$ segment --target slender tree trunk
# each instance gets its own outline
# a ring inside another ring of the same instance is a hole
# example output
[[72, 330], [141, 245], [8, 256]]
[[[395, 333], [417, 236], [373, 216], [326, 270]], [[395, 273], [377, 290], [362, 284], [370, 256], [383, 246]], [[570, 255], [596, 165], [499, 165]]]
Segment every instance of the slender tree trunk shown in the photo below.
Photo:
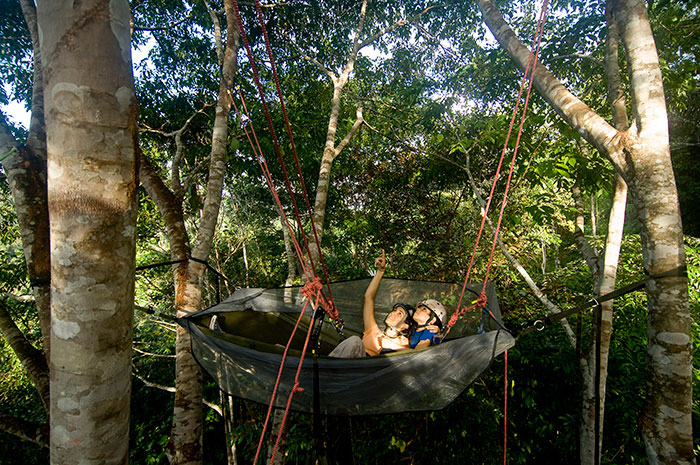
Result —
[[294, 282], [298, 275], [297, 272], [297, 265], [296, 254], [294, 251], [291, 241], [290, 232], [286, 225], [281, 213], [280, 214], [282, 228], [283, 240], [285, 248], [285, 253], [287, 260], [287, 266], [288, 270], [287, 277], [285, 281], [285, 287], [289, 289], [285, 289], [285, 301], [291, 303], [292, 301], [292, 291], [290, 287], [293, 286]]
[[[202, 464], [202, 459], [203, 414], [202, 409], [202, 373], [191, 352], [191, 342], [189, 334], [182, 328], [178, 326], [176, 340], [176, 387], [171, 437], [168, 446], [168, 452], [171, 464]], [[205, 271], [204, 265], [193, 261], [189, 261], [178, 266], [175, 273], [175, 306], [178, 318], [197, 310], [201, 307], [201, 297], [202, 277]]]
[[591, 194], [590, 199], [590, 206], [591, 228], [592, 232], [591, 233], [594, 237], [598, 235], [597, 231], [598, 217], [598, 211], [596, 199], [595, 194]]
[[[327, 133], [326, 141], [320, 167], [312, 220], [315, 226], [319, 242], [322, 240], [323, 229], [328, 193], [330, 186], [330, 176], [332, 164], [336, 156], [336, 149], [335, 149], [338, 119], [340, 112], [342, 93], [347, 80], [346, 76], [342, 76], [334, 81], [334, 89]], [[316, 263], [320, 254], [320, 244], [316, 244], [312, 237], [311, 252]]]
[[237, 465], [237, 449], [236, 444], [233, 438], [233, 429], [235, 425], [234, 421], [235, 419], [234, 412], [233, 397], [220, 390], [220, 401], [222, 408], [222, 417], [223, 417], [226, 440], [227, 464], [230, 465]]
[[541, 241], [541, 252], [542, 256], [541, 265], [541, 270], [542, 274], [546, 274], [547, 262], [547, 246], [545, 242], [546, 241]]
[[[198, 234], [190, 256], [203, 261], [209, 256], [220, 209], [228, 145], [227, 141], [230, 106], [228, 91], [232, 86], [237, 64], [236, 58], [239, 45], [239, 32], [230, 0], [225, 0], [227, 24], [227, 41], [223, 56], [222, 74], [212, 134], [212, 142], [206, 197], [200, 220]], [[191, 342], [189, 334], [182, 328], [178, 328], [176, 339], [176, 388], [171, 438], [166, 449], [171, 463], [181, 465], [202, 464], [203, 417], [202, 412], [202, 372], [191, 352]], [[144, 157], [141, 170], [144, 185], [165, 220], [173, 260], [190, 258], [189, 240], [184, 225], [182, 203], [165, 185]], [[202, 295], [201, 288], [206, 268], [201, 262], [189, 261], [180, 264], [174, 268], [175, 303], [178, 318], [201, 308]]]
[[[580, 429], [580, 459], [582, 465], [593, 465], [595, 461], [596, 433], [596, 396], [599, 400], [598, 420], [598, 450], [602, 451], [603, 430], [609, 353], [612, 328], [613, 300], [602, 303], [601, 309], [600, 326], [596, 321], [591, 337], [591, 341], [585, 358], [581, 360], [582, 378], [582, 413]], [[618, 262], [624, 227], [627, 198], [627, 184], [618, 173], [614, 180], [612, 203], [609, 214], [608, 225], [605, 248], [595, 292], [596, 296], [612, 292], [615, 287]], [[606, 39], [605, 70], [608, 83], [607, 96], [612, 112], [614, 126], [621, 131], [626, 131], [629, 126], [626, 107], [626, 99], [621, 86], [618, 49], [619, 35], [616, 22], [609, 7], [606, 7], [606, 16], [609, 30]], [[597, 338], [596, 331], [600, 331], [600, 349], [599, 353], [594, 342]], [[591, 195], [591, 219], [595, 220], [594, 199]], [[599, 374], [597, 394], [596, 392], [596, 370]], [[597, 362], [599, 358], [600, 367]]]
[[[190, 335], [183, 328], [178, 327], [176, 342], [176, 387], [174, 413], [171, 440], [169, 446], [172, 464], [200, 464], [202, 460], [202, 445], [201, 441], [203, 433], [201, 369], [192, 355]], [[229, 24], [223, 74], [221, 82], [213, 131], [209, 174], [207, 186], [207, 195], [192, 256], [205, 261], [209, 255], [217, 221], [222, 194], [226, 155], [228, 146], [227, 142], [230, 101], [226, 89], [232, 86], [232, 77], [235, 72], [236, 54], [238, 47], [238, 31], [234, 20], [235, 16], [229, 10], [230, 2], [227, 2], [227, 16]], [[191, 261], [185, 266], [178, 267], [175, 278], [176, 299], [175, 304], [178, 318], [201, 308], [201, 286], [206, 268], [200, 263]]]
[[[32, 40], [33, 54], [33, 78], [31, 116], [27, 142], [3, 162], [13, 196], [29, 276], [40, 321], [45, 355], [48, 361], [50, 353], [50, 265], [48, 211], [46, 188], [46, 136], [44, 116], [44, 99], [41, 56], [35, 4], [28, 0], [20, 0], [22, 10]], [[0, 119], [0, 144], [5, 154], [12, 146], [23, 145], [14, 141], [8, 130], [4, 119]], [[43, 399], [48, 406], [48, 398]]]
[[51, 305], [51, 464], [126, 464], [128, 459], [135, 251], [136, 190], [138, 185], [136, 166], [137, 108], [131, 69], [130, 40], [130, 9], [127, 1], [95, 2], [44, 1], [38, 3], [38, 22], [42, 35], [41, 52], [44, 62], [46, 124], [48, 155], [48, 199], [50, 223], [52, 300]]
[[[582, 394], [582, 412], [580, 434], [580, 460], [582, 465], [594, 465], [596, 432], [596, 395], [600, 399], [598, 441], [599, 451], [602, 451], [603, 425], [607, 376], [608, 372], [608, 361], [612, 329], [613, 301], [607, 301], [602, 304], [600, 328], [595, 324], [586, 357], [581, 360], [583, 373], [582, 378], [583, 385]], [[614, 190], [608, 224], [608, 230], [599, 281], [596, 286], [596, 296], [612, 292], [615, 288], [616, 276], [623, 233], [625, 213], [627, 198], [627, 186], [622, 178], [618, 175], [615, 179]], [[600, 331], [600, 352], [598, 358], [595, 331]], [[599, 387], [597, 395], [595, 387], [596, 379], [596, 370], [599, 370]], [[599, 357], [600, 367], [596, 366]]]
[[584, 234], [584, 230], [585, 220], [583, 206], [583, 199], [580, 188], [577, 181], [572, 188], [572, 195], [574, 200], [576, 212], [576, 221], [574, 229], [574, 236], [577, 247], [581, 252], [593, 276], [594, 283], [599, 280], [599, 268], [598, 253], [596, 249], [590, 245]]

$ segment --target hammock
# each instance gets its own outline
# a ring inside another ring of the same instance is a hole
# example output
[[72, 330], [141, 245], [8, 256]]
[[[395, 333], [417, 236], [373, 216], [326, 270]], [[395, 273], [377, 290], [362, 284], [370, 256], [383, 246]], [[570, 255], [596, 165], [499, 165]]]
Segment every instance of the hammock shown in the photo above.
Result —
[[[331, 358], [326, 355], [342, 340], [331, 324], [324, 324], [321, 332], [319, 357], [320, 413], [330, 415], [365, 415], [441, 409], [451, 402], [488, 367], [494, 357], [515, 345], [513, 337], [488, 318], [483, 321], [483, 334], [476, 334], [482, 323], [481, 310], [476, 310], [460, 319], [442, 344], [422, 350], [412, 350], [356, 359]], [[279, 369], [283, 351], [302, 307], [303, 296], [300, 287], [266, 289], [241, 289], [219, 304], [184, 317], [178, 321], [192, 335], [192, 351], [198, 361], [224, 391], [232, 395], [268, 405]], [[455, 297], [463, 285], [457, 284], [384, 278], [375, 300], [375, 316], [380, 323], [396, 302], [413, 303], [429, 297], [441, 300], [448, 308], [456, 306]], [[331, 283], [334, 300], [345, 321], [344, 336], [361, 335], [363, 326], [362, 315], [362, 301], [369, 279]], [[300, 359], [300, 353], [311, 318], [311, 312], [306, 313], [288, 352], [275, 407], [284, 408]], [[300, 385], [305, 390], [293, 396], [291, 409], [311, 413], [313, 394], [313, 362], [302, 365]], [[493, 284], [487, 285], [488, 309], [499, 322], [501, 317]], [[479, 285], [467, 288], [475, 299], [483, 286]]]

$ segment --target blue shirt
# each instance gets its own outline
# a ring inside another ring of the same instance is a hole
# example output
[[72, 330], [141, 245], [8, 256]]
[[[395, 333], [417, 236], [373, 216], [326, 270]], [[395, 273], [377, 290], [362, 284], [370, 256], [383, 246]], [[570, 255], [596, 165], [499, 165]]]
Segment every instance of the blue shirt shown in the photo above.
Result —
[[440, 333], [433, 333], [427, 329], [423, 329], [414, 332], [410, 337], [409, 344], [412, 349], [416, 347], [420, 341], [425, 340], [429, 340], [431, 343], [431, 345], [436, 345], [441, 343], [441, 339], [438, 337]]

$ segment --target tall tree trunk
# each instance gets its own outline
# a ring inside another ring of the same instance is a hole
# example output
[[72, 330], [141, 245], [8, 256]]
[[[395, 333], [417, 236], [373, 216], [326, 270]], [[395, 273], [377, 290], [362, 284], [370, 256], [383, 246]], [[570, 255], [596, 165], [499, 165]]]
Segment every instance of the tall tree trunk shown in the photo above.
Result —
[[[599, 260], [597, 251], [589, 242], [586, 238], [584, 232], [585, 222], [583, 198], [579, 184], [577, 180], [572, 187], [572, 194], [574, 201], [576, 212], [576, 219], [574, 229], [574, 236], [577, 247], [581, 252], [592, 274], [594, 282], [597, 282], [599, 278]], [[581, 143], [580, 147], [584, 154], [587, 150], [585, 143]]]
[[[48, 361], [50, 354], [50, 268], [48, 207], [46, 189], [46, 135], [44, 105], [44, 91], [43, 72], [37, 20], [36, 8], [30, 0], [20, 0], [22, 11], [32, 39], [33, 59], [33, 68], [31, 117], [26, 147], [22, 157], [24, 184], [25, 190], [22, 196], [26, 206], [22, 208], [24, 219], [18, 217], [21, 227], [26, 262], [41, 326], [45, 354]], [[20, 199], [13, 189], [13, 195], [16, 201]]]
[[[331, 109], [327, 131], [326, 141], [320, 166], [312, 220], [314, 223], [319, 242], [321, 241], [322, 237], [328, 193], [330, 186], [330, 176], [332, 164], [336, 156], [336, 138], [338, 122], [338, 118], [340, 113], [342, 93], [347, 80], [347, 76], [341, 74], [340, 78], [334, 79], [334, 88]], [[316, 244], [315, 240], [312, 236], [311, 251], [314, 262], [317, 262], [320, 255], [320, 244]]]
[[[538, 64], [534, 76], [534, 85], [554, 110], [574, 129], [610, 159], [616, 170], [627, 181], [631, 197], [639, 214], [645, 270], [652, 276], [685, 265], [682, 229], [676, 189], [671, 165], [668, 135], [668, 122], [658, 58], [644, 2], [640, 0], [618, 0], [612, 2], [627, 54], [634, 121], [629, 131], [619, 132], [569, 92], [542, 64]], [[692, 403], [690, 318], [686, 277], [670, 277], [661, 279], [650, 279], [647, 286], [648, 307], [649, 391], [646, 419], [643, 425], [649, 463], [694, 463], [691, 418]], [[520, 68], [524, 69], [528, 55], [528, 49], [519, 41], [490, 0], [477, 0], [488, 26], [498, 41]]]
[[[233, 77], [236, 71], [236, 59], [239, 43], [239, 34], [230, 0], [225, 1], [227, 22], [227, 40], [213, 131], [206, 199], [201, 217], [198, 234], [191, 255], [200, 260], [206, 260], [210, 252], [218, 217], [221, 202], [226, 159], [229, 115], [231, 105], [228, 94], [228, 89], [233, 87]], [[174, 413], [171, 440], [169, 446], [172, 456], [171, 463], [181, 465], [202, 463], [202, 447], [201, 440], [203, 433], [201, 369], [192, 355], [190, 335], [183, 328], [178, 327], [176, 342], [176, 387]], [[201, 286], [206, 268], [200, 263], [190, 261], [184, 273], [179, 270], [176, 274], [176, 306], [178, 318], [201, 308]]]
[[130, 48], [130, 9], [127, 1], [97, 2], [39, 1], [37, 9], [44, 69], [48, 172], [48, 197], [51, 245], [51, 351], [50, 362], [51, 384], [51, 464], [123, 464], [128, 462], [132, 324], [133, 318], [137, 183], [136, 169], [137, 107], [133, 83]]
[[[628, 173], [630, 190], [639, 216], [645, 270], [652, 276], [685, 265], [683, 233], [675, 181], [671, 164], [666, 106], [658, 57], [644, 1], [640, 0], [620, 0], [612, 2], [626, 51], [636, 131], [629, 139], [626, 154], [631, 161]], [[692, 368], [688, 287], [687, 276], [650, 280], [647, 286], [648, 312], [648, 353], [649, 371], [647, 404], [642, 428], [650, 464], [695, 464], [691, 418], [692, 392]]]

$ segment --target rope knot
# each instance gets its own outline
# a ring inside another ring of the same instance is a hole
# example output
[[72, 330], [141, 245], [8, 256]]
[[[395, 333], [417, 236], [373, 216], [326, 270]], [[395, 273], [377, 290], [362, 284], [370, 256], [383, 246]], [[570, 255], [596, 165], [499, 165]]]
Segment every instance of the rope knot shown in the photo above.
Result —
[[302, 288], [302, 292], [307, 299], [315, 298], [318, 293], [323, 287], [320, 277], [314, 277], [311, 281], [307, 282]]
[[481, 292], [476, 302], [476, 306], [479, 307], [484, 307], [488, 304], [488, 300], [487, 296], [485, 292]]
[[340, 320], [339, 313], [338, 311], [335, 307], [333, 302], [329, 300], [324, 298], [322, 299], [323, 307], [326, 312], [331, 318], [337, 322]]
[[457, 321], [460, 315], [460, 313], [458, 312], [454, 312], [451, 316], [449, 322], [447, 326], [448, 328], [452, 328]]
[[295, 384], [292, 391], [294, 393], [292, 394], [302, 393], [306, 390], [302, 387], [301, 387], [299, 383], [295, 383]]

